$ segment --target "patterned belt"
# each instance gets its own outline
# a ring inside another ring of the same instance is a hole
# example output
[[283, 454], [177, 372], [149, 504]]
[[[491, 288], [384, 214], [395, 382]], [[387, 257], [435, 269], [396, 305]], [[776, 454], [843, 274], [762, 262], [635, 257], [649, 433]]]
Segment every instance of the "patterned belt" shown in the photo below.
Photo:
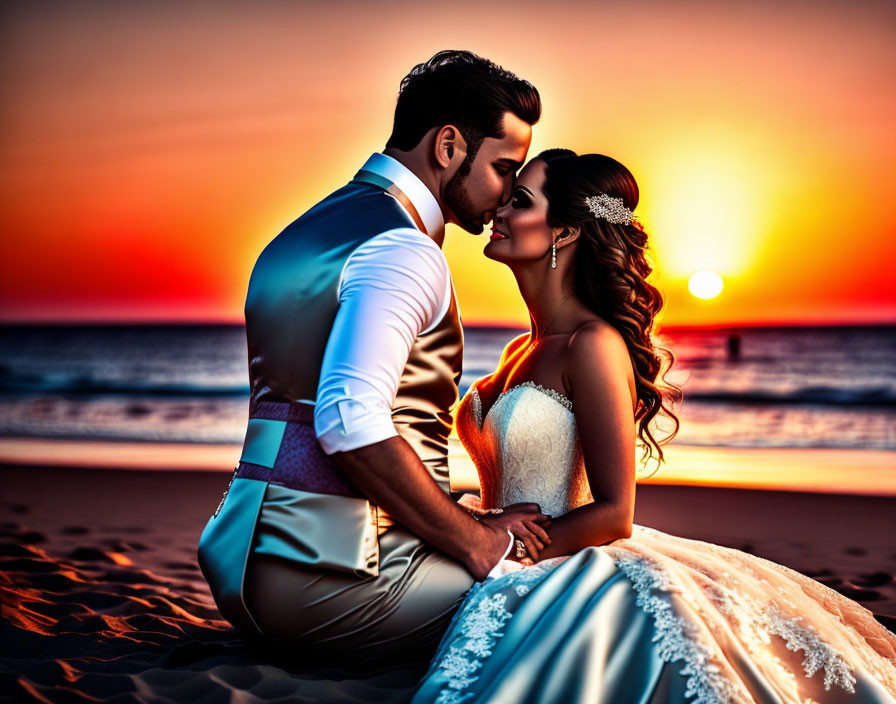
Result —
[[364, 497], [364, 495], [322, 449], [316, 437], [313, 426], [314, 407], [305, 403], [265, 401], [255, 403], [250, 410], [248, 426], [242, 454], [233, 477], [257, 479], [288, 488], [317, 493], [353, 497]]

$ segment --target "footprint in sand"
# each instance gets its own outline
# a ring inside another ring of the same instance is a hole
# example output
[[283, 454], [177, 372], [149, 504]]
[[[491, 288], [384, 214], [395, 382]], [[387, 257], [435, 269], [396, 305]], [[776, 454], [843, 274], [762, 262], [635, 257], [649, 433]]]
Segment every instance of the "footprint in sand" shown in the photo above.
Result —
[[894, 583], [894, 579], [893, 575], [882, 571], [862, 574], [853, 581], [858, 585], [864, 587], [878, 587]]
[[46, 535], [37, 531], [28, 530], [25, 525], [14, 523], [5, 523], [4, 527], [9, 526], [0, 531], [0, 537], [13, 538], [18, 544], [33, 544], [45, 542], [48, 539]]
[[118, 539], [112, 538], [106, 538], [101, 541], [102, 545], [106, 546], [111, 549], [118, 552], [126, 552], [129, 548], [127, 543]]
[[82, 526], [67, 526], [61, 529], [61, 533], [65, 535], [84, 535], [89, 533], [90, 529], [86, 527]]
[[164, 563], [164, 567], [171, 569], [198, 570], [199, 568], [197, 564], [185, 562], [168, 562]]
[[81, 561], [95, 561], [114, 563], [115, 561], [108, 552], [93, 547], [80, 547], [67, 554], [69, 558]]
[[20, 558], [18, 557], [32, 558], [39, 557], [32, 548], [17, 543], [4, 543], [0, 544], [0, 557], [9, 558]]
[[22, 542], [28, 544], [33, 544], [45, 542], [47, 539], [46, 535], [35, 531], [27, 531], [18, 536], [18, 539]]

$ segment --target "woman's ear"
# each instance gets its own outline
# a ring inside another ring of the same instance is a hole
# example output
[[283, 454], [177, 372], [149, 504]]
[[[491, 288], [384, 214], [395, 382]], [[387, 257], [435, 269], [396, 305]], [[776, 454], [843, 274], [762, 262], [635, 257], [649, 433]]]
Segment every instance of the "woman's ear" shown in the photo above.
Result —
[[561, 228], [553, 228], [553, 240], [559, 249], [570, 244], [577, 240], [581, 233], [581, 229], [577, 226]]
[[455, 162], [459, 164], [465, 159], [467, 150], [467, 145], [460, 132], [454, 125], [446, 125], [436, 131], [433, 147], [435, 161], [444, 169], [448, 169]]

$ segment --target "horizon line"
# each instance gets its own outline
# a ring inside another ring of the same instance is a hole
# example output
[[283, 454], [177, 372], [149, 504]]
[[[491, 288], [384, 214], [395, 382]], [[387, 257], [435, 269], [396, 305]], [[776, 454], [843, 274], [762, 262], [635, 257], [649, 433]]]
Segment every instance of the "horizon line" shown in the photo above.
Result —
[[[241, 320], [213, 320], [115, 319], [49, 320], [0, 319], [0, 327], [182, 327], [191, 326], [220, 327], [245, 327], [245, 322]], [[836, 320], [820, 321], [764, 321], [722, 322], [699, 324], [678, 324], [658, 325], [656, 330], [715, 330], [795, 327], [799, 328], [870, 327], [896, 327], [896, 319], [886, 319], [878, 321], [840, 321]], [[517, 330], [526, 330], [529, 326], [516, 324], [505, 321], [479, 321], [463, 324], [463, 328], [479, 328]]]

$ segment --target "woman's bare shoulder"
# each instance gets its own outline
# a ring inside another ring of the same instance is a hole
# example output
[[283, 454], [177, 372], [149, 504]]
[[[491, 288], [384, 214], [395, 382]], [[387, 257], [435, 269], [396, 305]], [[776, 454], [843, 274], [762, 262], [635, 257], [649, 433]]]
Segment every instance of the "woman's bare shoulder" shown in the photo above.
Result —
[[627, 352], [627, 347], [623, 337], [616, 327], [602, 318], [596, 317], [586, 320], [568, 337], [567, 348], [570, 352], [585, 353], [592, 351], [608, 351]]
[[502, 353], [498, 367], [502, 366], [512, 355], [524, 346], [530, 338], [530, 332], [525, 332], [514, 338], [506, 345]]
[[624, 337], [613, 325], [602, 319], [596, 318], [582, 324], [569, 338], [565, 357], [565, 380], [573, 386], [575, 377], [613, 375], [621, 373], [628, 379], [630, 386], [634, 387], [632, 361]]

